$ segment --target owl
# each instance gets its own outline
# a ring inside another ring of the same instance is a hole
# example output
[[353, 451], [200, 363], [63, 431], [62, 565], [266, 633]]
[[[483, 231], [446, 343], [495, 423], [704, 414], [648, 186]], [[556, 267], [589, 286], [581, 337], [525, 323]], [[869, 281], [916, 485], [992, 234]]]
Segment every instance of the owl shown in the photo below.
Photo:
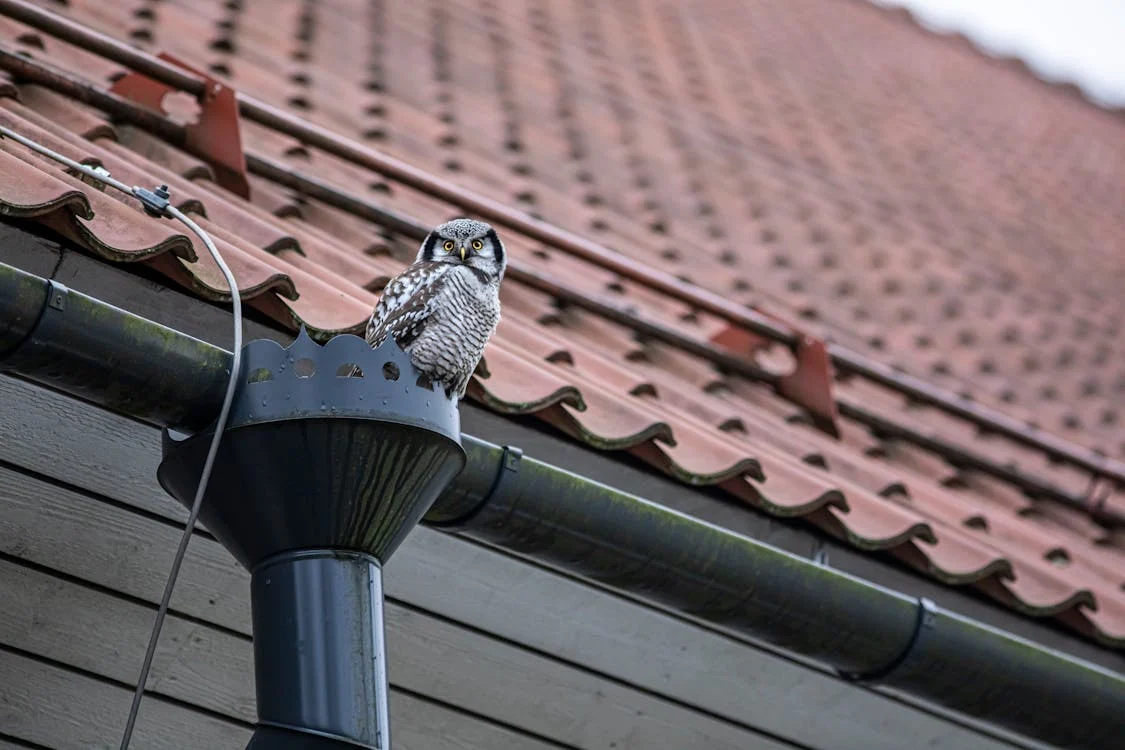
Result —
[[410, 357], [413, 364], [435, 385], [441, 385], [449, 396], [461, 398], [500, 319], [499, 287], [506, 268], [505, 250], [495, 230], [484, 222], [463, 218], [452, 220], [437, 227], [425, 238], [414, 263], [387, 284], [367, 326], [365, 339], [373, 347], [379, 347], [389, 334]]

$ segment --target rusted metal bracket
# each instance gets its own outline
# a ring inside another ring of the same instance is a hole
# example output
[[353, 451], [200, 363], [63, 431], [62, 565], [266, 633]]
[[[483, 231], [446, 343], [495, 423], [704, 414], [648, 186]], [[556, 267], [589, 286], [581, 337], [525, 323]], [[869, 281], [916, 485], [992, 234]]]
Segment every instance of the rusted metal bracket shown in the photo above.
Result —
[[[807, 410], [817, 428], [835, 437], [839, 437], [837, 404], [832, 391], [833, 375], [832, 360], [825, 342], [807, 334], [783, 320], [767, 313], [758, 312], [787, 326], [796, 333], [796, 343], [790, 348], [797, 362], [793, 371], [778, 378], [774, 386], [779, 395]], [[737, 355], [752, 359], [756, 353], [778, 343], [732, 324], [726, 327], [710, 339], [711, 343]]]
[[[203, 92], [197, 99], [200, 109], [196, 122], [185, 124], [186, 141], [184, 145], [207, 161], [215, 172], [216, 182], [247, 200], [250, 194], [245, 154], [241, 140], [239, 106], [235, 91], [197, 69], [166, 53], [161, 53], [158, 58], [192, 74], [207, 82]], [[110, 90], [114, 93], [167, 116], [166, 98], [170, 94], [181, 93], [179, 89], [133, 71], [115, 82]]]

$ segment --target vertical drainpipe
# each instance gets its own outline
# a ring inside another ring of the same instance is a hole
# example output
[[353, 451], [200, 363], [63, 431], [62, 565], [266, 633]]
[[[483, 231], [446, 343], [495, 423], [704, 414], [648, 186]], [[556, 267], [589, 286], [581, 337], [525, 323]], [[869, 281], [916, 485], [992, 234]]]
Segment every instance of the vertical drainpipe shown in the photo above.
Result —
[[[250, 571], [258, 725], [248, 747], [253, 750], [390, 749], [381, 567], [465, 464], [456, 402], [420, 384], [415, 369], [392, 339], [374, 351], [358, 336], [338, 336], [321, 348], [303, 331], [288, 349], [268, 340], [253, 341], [244, 348], [243, 376], [201, 509], [200, 522]], [[164, 456], [157, 475], [164, 488], [186, 506], [191, 504], [211, 435], [209, 429], [189, 435], [165, 429]], [[358, 365], [361, 377], [345, 375]]]

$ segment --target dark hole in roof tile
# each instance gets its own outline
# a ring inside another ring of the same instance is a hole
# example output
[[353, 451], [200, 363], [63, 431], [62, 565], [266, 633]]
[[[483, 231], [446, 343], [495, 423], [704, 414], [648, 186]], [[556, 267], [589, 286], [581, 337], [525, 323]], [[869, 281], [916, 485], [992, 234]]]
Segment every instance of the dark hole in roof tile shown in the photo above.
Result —
[[598, 206], [603, 205], [603, 200], [601, 196], [594, 192], [587, 192], [583, 197], [583, 202], [589, 206]]
[[739, 292], [744, 292], [751, 291], [753, 288], [751, 284], [746, 280], [742, 278], [735, 278], [732, 282], [732, 290]]
[[828, 461], [823, 454], [814, 452], [805, 455], [801, 457], [802, 462], [825, 470], [829, 469]]
[[452, 132], [446, 132], [438, 138], [438, 145], [446, 148], [450, 148], [458, 146], [460, 141], [457, 135]]
[[383, 117], [386, 113], [386, 108], [385, 104], [378, 102], [367, 106], [365, 109], [365, 114], [374, 117]]
[[221, 36], [211, 41], [209, 48], [214, 51], [232, 54], [236, 52], [236, 46], [232, 38], [225, 36]]
[[310, 85], [311, 80], [308, 74], [301, 71], [290, 73], [289, 79], [291, 83], [301, 86], [306, 86]]
[[1100, 416], [1100, 423], [1104, 426], [1111, 426], [1117, 423], [1117, 412], [1107, 408], [1103, 410]]
[[392, 188], [390, 184], [383, 180], [376, 180], [368, 185], [368, 190], [388, 195], [392, 193]]
[[461, 163], [455, 159], [447, 159], [443, 164], [444, 169], [448, 171], [455, 172], [461, 171], [462, 167]]
[[148, 6], [144, 6], [137, 9], [132, 13], [134, 17], [141, 20], [153, 20], [155, 17], [155, 12], [153, 8]]
[[790, 278], [786, 285], [787, 289], [792, 292], [797, 293], [803, 292], [805, 287], [804, 282], [798, 278]]
[[677, 261], [681, 259], [681, 253], [679, 249], [675, 247], [667, 247], [661, 250], [660, 255], [664, 260], [673, 261]]
[[619, 294], [625, 293], [625, 287], [620, 279], [615, 279], [615, 280], [608, 282], [605, 287], [609, 291]]
[[153, 39], [153, 35], [151, 30], [147, 28], [137, 28], [129, 31], [129, 37], [135, 41], [142, 42], [151, 42]]
[[736, 433], [746, 434], [747, 430], [745, 424], [741, 418], [735, 417], [729, 417], [718, 425], [718, 429], [723, 432], [729, 433], [738, 432]]
[[989, 524], [987, 518], [982, 515], [974, 515], [967, 518], [963, 521], [963, 525], [969, 528], [985, 531], [989, 531]]
[[285, 149], [284, 156], [291, 158], [309, 159], [311, 155], [307, 147], [302, 144], [298, 144]]
[[533, 256], [534, 257], [540, 260], [547, 261], [551, 259], [550, 253], [546, 250], [542, 248], [536, 248], [531, 251]]
[[1082, 421], [1078, 414], [1072, 413], [1068, 413], [1063, 418], [1063, 424], [1066, 428], [1074, 430], [1081, 429], [1082, 425]]
[[914, 342], [916, 347], [922, 349], [927, 349], [933, 347], [933, 340], [928, 334], [921, 334], [916, 336]]
[[996, 373], [996, 363], [991, 359], [985, 358], [978, 363], [978, 368], [981, 373], [988, 374]]
[[309, 99], [302, 95], [289, 97], [287, 102], [290, 107], [298, 110], [307, 111], [312, 109], [312, 105]]
[[765, 244], [771, 244], [777, 241], [778, 237], [777, 232], [771, 229], [765, 228], [760, 231], [760, 239]]
[[721, 226], [717, 224], [713, 224], [708, 227], [707, 233], [710, 238], [717, 240], [722, 240], [726, 235], [725, 229]]
[[632, 388], [629, 392], [630, 396], [653, 398], [659, 398], [657, 388], [652, 383], [640, 383]]
[[553, 364], [564, 364], [569, 366], [573, 366], [574, 362], [572, 354], [568, 351], [559, 349], [553, 352], [546, 357], [546, 361], [547, 361]]
[[378, 93], [384, 91], [384, 84], [378, 79], [374, 78], [370, 78], [364, 82], [363, 87], [366, 91]]
[[663, 219], [655, 219], [649, 223], [648, 227], [650, 231], [656, 234], [664, 235], [668, 233], [667, 225]]
[[1040, 391], [1040, 395], [1044, 400], [1053, 401], [1058, 399], [1059, 395], [1058, 389], [1053, 384], [1047, 384], [1042, 387]]
[[521, 161], [513, 163], [510, 168], [513, 173], [522, 176], [528, 176], [532, 175], [534, 171], [532, 167], [529, 163]]
[[45, 50], [44, 42], [42, 38], [39, 34], [32, 32], [20, 33], [16, 40], [18, 43], [23, 45], [41, 50]]
[[210, 72], [216, 75], [227, 77], [231, 77], [232, 74], [230, 66], [224, 62], [220, 61], [211, 64], [209, 67]]
[[1060, 547], [1052, 549], [1045, 553], [1044, 558], [1057, 567], [1067, 567], [1071, 562], [1071, 558], [1065, 549]]
[[950, 364], [943, 360], [935, 361], [931, 366], [931, 372], [936, 375], [948, 376], [952, 374], [952, 368]]

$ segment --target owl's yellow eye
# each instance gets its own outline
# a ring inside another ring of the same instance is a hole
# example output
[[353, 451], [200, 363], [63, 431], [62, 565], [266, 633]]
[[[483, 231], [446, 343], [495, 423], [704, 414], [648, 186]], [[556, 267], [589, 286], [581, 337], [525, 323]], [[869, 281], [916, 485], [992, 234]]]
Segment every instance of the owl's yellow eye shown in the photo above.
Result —
[[447, 252], [452, 252], [456, 244], [452, 241], [446, 241], [443, 246], [444, 250]]
[[472, 244], [473, 249], [478, 251], [482, 249], [483, 247], [483, 243], [479, 240], [475, 240]]

